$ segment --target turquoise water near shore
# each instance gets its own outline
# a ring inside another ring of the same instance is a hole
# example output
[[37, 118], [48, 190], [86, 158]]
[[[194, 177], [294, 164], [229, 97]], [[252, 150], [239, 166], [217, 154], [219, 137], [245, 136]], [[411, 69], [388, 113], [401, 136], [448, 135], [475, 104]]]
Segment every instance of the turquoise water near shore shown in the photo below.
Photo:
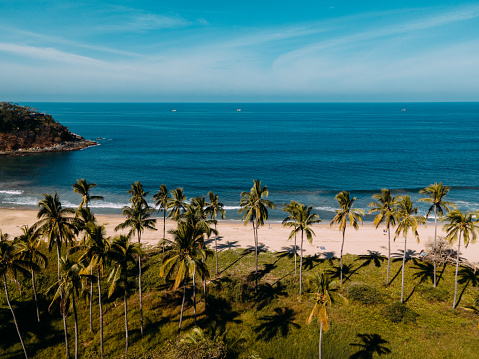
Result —
[[24, 157], [0, 157], [0, 207], [35, 207], [42, 194], [57, 191], [65, 206], [78, 206], [79, 197], [70, 187], [80, 177], [99, 184], [94, 193], [106, 198], [91, 205], [99, 213], [121, 213], [121, 207], [129, 202], [127, 192], [131, 182], [138, 180], [153, 194], [164, 183], [169, 189], [183, 187], [188, 198], [214, 191], [226, 206], [228, 219], [239, 219], [237, 212], [241, 192], [251, 189], [254, 177], [267, 185], [276, 208], [271, 214], [272, 220], [282, 220], [281, 206], [293, 199], [314, 206], [325, 222], [333, 217], [336, 206], [334, 195], [343, 189], [358, 197], [357, 207], [366, 209], [372, 195], [384, 187], [392, 189], [395, 194], [408, 194], [417, 199], [419, 189], [439, 180], [452, 187], [449, 198], [463, 210], [479, 210], [479, 103], [282, 103], [260, 104], [146, 103], [21, 103], [53, 115], [54, 119], [88, 139], [98, 139], [100, 145], [76, 152], [34, 154]]

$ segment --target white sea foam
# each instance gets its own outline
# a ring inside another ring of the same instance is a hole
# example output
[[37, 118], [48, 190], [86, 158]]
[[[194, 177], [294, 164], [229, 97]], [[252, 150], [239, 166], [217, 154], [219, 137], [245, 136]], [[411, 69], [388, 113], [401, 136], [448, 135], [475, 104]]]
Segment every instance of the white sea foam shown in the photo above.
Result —
[[87, 205], [91, 208], [105, 208], [120, 209], [128, 205], [129, 204], [119, 203], [110, 202], [98, 201], [94, 201], [96, 202], [92, 202]]
[[39, 200], [37, 198], [31, 197], [24, 197], [10, 198], [10, 197], [2, 200], [2, 203], [8, 204], [21, 205], [35, 206], [37, 205]]
[[24, 192], [21, 190], [0, 190], [0, 194], [18, 195], [20, 195]]
[[338, 209], [336, 208], [335, 208], [327, 206], [323, 207], [325, 206], [318, 206], [313, 208], [316, 210], [330, 212], [334, 212]]

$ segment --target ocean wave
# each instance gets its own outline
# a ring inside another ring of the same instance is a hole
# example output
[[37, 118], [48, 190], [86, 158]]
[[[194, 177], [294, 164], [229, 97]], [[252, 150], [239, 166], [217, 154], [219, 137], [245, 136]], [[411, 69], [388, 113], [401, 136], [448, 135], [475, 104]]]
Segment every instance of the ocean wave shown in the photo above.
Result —
[[330, 212], [334, 212], [338, 209], [336, 208], [331, 207], [325, 206], [327, 207], [322, 206], [318, 206], [313, 208], [316, 210]]
[[39, 201], [37, 198], [31, 197], [22, 197], [18, 198], [7, 198], [3, 200], [2, 199], [2, 203], [7, 204], [22, 205], [35, 206], [37, 205]]
[[100, 201], [96, 201], [89, 204], [90, 209], [91, 208], [104, 208], [121, 209], [126, 206], [128, 205], [123, 203], [106, 202]]
[[0, 194], [18, 195], [20, 195], [24, 192], [21, 190], [0, 190]]

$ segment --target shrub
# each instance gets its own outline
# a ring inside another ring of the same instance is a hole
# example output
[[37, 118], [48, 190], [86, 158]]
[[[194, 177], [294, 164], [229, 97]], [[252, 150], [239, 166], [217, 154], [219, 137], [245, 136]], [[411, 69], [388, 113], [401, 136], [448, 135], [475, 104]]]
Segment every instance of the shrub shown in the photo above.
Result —
[[394, 323], [398, 323], [402, 321], [406, 324], [409, 323], [416, 323], [416, 318], [419, 316], [416, 312], [409, 308], [404, 304], [399, 302], [395, 302], [385, 307], [383, 311], [383, 315], [389, 320]]
[[364, 283], [357, 282], [352, 284], [345, 288], [345, 293], [348, 298], [356, 301], [360, 302], [365, 305], [375, 305], [383, 302], [383, 295], [375, 288], [369, 285]]

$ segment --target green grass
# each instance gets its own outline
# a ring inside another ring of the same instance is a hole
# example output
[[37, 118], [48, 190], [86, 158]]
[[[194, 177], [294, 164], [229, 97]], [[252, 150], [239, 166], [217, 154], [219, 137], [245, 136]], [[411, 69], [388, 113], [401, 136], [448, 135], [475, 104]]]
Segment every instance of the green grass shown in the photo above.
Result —
[[[405, 292], [407, 317], [414, 320], [392, 320], [391, 310], [400, 310], [398, 304], [401, 293], [401, 261], [392, 262], [391, 271], [392, 284], [385, 286], [387, 261], [381, 262], [378, 268], [373, 261], [368, 266], [356, 256], [346, 255], [343, 262], [348, 269], [341, 292], [349, 299], [349, 305], [339, 303], [329, 308], [330, 330], [323, 335], [323, 355], [327, 358], [348, 358], [362, 348], [352, 345], [362, 343], [358, 334], [375, 334], [387, 343], [380, 344], [391, 350], [387, 358], [476, 358], [479, 345], [478, 317], [463, 307], [470, 305], [479, 294], [479, 289], [469, 286], [464, 290], [458, 309], [452, 310], [454, 283], [454, 267], [447, 265], [435, 290], [432, 284], [414, 277], [415, 270], [413, 261], [407, 262]], [[305, 321], [314, 305], [313, 289], [303, 283], [305, 295], [298, 299], [299, 275], [294, 275], [294, 258], [270, 252], [261, 253], [259, 257], [260, 276], [256, 294], [254, 288], [254, 253], [236, 249], [219, 253], [221, 275], [210, 277], [208, 284], [208, 305], [206, 313], [201, 280], [197, 278], [198, 324], [209, 336], [215, 327], [217, 333], [226, 333], [227, 342], [243, 337], [247, 342], [239, 348], [230, 349], [230, 357], [245, 358], [254, 351], [262, 358], [313, 358], [317, 356], [319, 332], [318, 324], [305, 325]], [[145, 322], [145, 336], [141, 337], [139, 327], [139, 301], [134, 267], [131, 268], [131, 291], [128, 299], [130, 338], [130, 352], [140, 355], [149, 351], [160, 352], [167, 342], [174, 342], [177, 336], [182, 291], [172, 292], [166, 282], [158, 276], [162, 254], [151, 251], [143, 271], [143, 299]], [[50, 254], [50, 267], [38, 276], [37, 286], [40, 293], [43, 325], [40, 329], [37, 325], [29, 278], [22, 279], [22, 296], [11, 283], [10, 293], [30, 358], [64, 357], [63, 325], [58, 312], [48, 313], [48, 299], [44, 297], [46, 290], [56, 279], [56, 257]], [[122, 296], [107, 298], [107, 284], [105, 280], [101, 283], [104, 291], [104, 345], [107, 358], [119, 358], [124, 352], [124, 322]], [[79, 302], [80, 356], [84, 358], [95, 357], [99, 347], [97, 294], [94, 286], [94, 333], [89, 332], [88, 310], [87, 301]], [[22, 352], [10, 313], [2, 295], [0, 301], [0, 358], [21, 358]], [[303, 272], [304, 277], [322, 271], [333, 271], [338, 262], [307, 257]], [[189, 286], [182, 332], [187, 332], [193, 328], [193, 310]], [[74, 348], [73, 316], [69, 315], [68, 324], [71, 356]], [[208, 266], [214, 275], [214, 256], [208, 259]], [[459, 285], [459, 295], [465, 286]]]

